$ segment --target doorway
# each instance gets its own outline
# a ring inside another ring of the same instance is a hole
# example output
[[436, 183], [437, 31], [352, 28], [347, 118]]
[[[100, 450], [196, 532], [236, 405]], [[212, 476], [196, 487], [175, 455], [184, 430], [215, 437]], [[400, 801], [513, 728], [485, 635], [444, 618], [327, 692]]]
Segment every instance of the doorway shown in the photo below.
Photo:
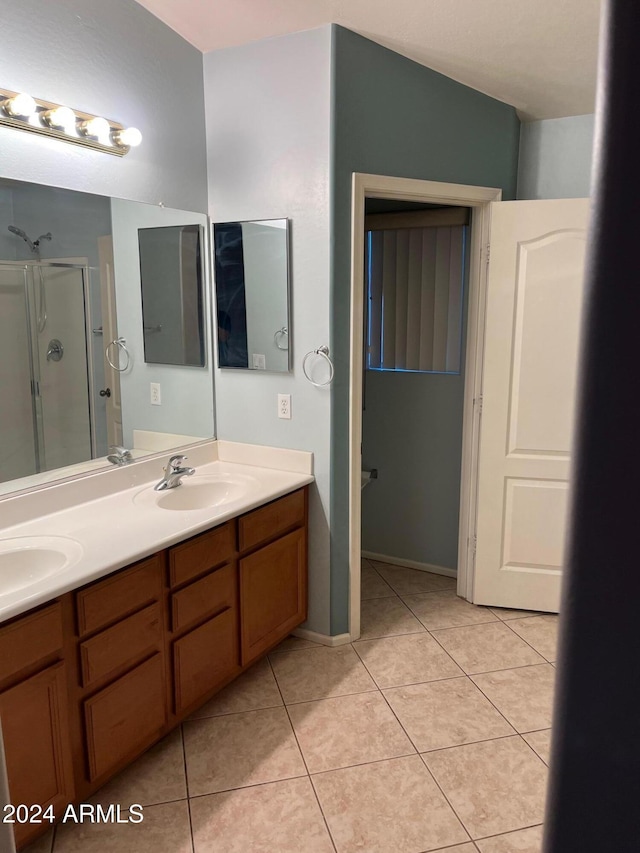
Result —
[[464, 382], [462, 458], [460, 485], [460, 516], [458, 534], [457, 585], [458, 595], [471, 599], [473, 578], [468, 559], [473, 556], [473, 543], [469, 538], [470, 520], [475, 517], [474, 470], [478, 443], [480, 402], [476, 393], [480, 378], [484, 308], [483, 298], [486, 287], [486, 247], [489, 241], [489, 203], [501, 200], [501, 190], [495, 189], [355, 173], [353, 177], [352, 207], [351, 342], [350, 401], [350, 639], [357, 639], [360, 635], [362, 525], [362, 477], [363, 395], [365, 291], [365, 208], [367, 199], [385, 199], [398, 203], [471, 208], [471, 220], [469, 242], [468, 307]]

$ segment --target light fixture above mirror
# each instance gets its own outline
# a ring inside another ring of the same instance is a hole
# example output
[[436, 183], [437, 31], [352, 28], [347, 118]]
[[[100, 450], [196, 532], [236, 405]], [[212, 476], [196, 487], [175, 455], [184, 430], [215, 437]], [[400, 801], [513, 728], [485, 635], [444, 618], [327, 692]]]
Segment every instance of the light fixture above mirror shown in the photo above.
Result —
[[126, 128], [120, 123], [54, 103], [34, 98], [27, 94], [0, 88], [0, 125], [33, 132], [123, 157], [131, 148], [141, 144], [143, 134], [136, 128], [132, 127]]

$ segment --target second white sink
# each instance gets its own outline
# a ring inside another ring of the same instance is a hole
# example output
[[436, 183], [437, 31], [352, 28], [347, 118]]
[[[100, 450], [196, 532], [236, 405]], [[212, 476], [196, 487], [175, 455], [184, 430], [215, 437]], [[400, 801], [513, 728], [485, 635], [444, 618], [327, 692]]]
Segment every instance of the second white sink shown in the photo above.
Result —
[[257, 479], [248, 475], [221, 473], [214, 475], [196, 475], [184, 478], [178, 487], [159, 492], [150, 487], [138, 493], [134, 498], [134, 503], [150, 506], [154, 505], [164, 509], [179, 511], [189, 511], [200, 510], [231, 503], [242, 498], [253, 488], [259, 485]]
[[45, 578], [59, 573], [76, 564], [82, 556], [84, 550], [78, 541], [67, 537], [51, 536], [33, 536], [0, 540], [0, 596], [15, 592], [30, 586]]

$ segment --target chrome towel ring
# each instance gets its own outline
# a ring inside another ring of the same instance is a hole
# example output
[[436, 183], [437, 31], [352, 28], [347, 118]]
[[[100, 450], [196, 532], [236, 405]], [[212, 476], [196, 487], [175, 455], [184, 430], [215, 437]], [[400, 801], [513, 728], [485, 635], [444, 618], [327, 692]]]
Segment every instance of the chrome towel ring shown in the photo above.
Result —
[[[105, 350], [105, 357], [109, 365], [118, 372], [124, 372], [129, 368], [131, 360], [130, 354], [126, 346], [126, 339], [121, 337], [111, 341], [107, 346]], [[116, 358], [117, 360], [117, 364], [112, 361], [109, 353], [110, 348], [114, 346], [117, 348]], [[120, 367], [120, 351], [124, 352], [126, 359], [124, 367]]]
[[288, 328], [283, 325], [274, 335], [274, 341], [278, 349], [285, 351], [289, 348], [287, 339], [285, 346], [281, 346], [280, 343], [286, 336], [288, 339]]
[[[325, 387], [331, 384], [334, 376], [334, 366], [329, 354], [329, 347], [324, 345], [307, 353], [303, 360], [302, 366], [304, 375], [310, 383], [317, 387]], [[328, 379], [324, 382], [316, 382], [309, 374], [307, 368], [308, 360], [314, 356], [318, 356], [325, 360], [329, 368], [329, 374]]]

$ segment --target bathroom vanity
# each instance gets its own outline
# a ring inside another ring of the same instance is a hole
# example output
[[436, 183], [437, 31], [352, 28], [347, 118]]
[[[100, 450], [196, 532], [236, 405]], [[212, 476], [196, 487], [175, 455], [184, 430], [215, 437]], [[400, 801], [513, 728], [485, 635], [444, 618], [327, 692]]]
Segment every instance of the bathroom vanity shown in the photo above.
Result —
[[[157, 493], [149, 485], [110, 496], [134, 515], [138, 510], [140, 526], [138, 552], [145, 548], [145, 519], [163, 526], [172, 543], [110, 572], [101, 569], [99, 579], [80, 584], [82, 559], [70, 578], [59, 574], [58, 587], [64, 591], [29, 609], [13, 603], [23, 611], [0, 624], [0, 705], [11, 803], [30, 806], [32, 818], [42, 818], [48, 808], [59, 819], [68, 803], [83, 801], [304, 621], [307, 607], [308, 484], [312, 476], [217, 462], [198, 470], [218, 473], [196, 475], [170, 493]], [[85, 514], [73, 536], [83, 545], [86, 566], [90, 566], [98, 510], [108, 511], [109, 497], [77, 509]], [[17, 847], [21, 848], [50, 827], [49, 820], [14, 824]], [[222, 481], [230, 498], [217, 508], [202, 508], [198, 490]], [[229, 486], [243, 479], [257, 483], [238, 498]], [[128, 538], [124, 528], [103, 532], [103, 547], [109, 551], [109, 538]], [[78, 530], [87, 524], [87, 506], [96, 521], [87, 526], [84, 544]], [[178, 536], [172, 528], [178, 516], [187, 535]], [[63, 512], [48, 519], [59, 531]], [[173, 501], [168, 510], [157, 502], [162, 500]]]

